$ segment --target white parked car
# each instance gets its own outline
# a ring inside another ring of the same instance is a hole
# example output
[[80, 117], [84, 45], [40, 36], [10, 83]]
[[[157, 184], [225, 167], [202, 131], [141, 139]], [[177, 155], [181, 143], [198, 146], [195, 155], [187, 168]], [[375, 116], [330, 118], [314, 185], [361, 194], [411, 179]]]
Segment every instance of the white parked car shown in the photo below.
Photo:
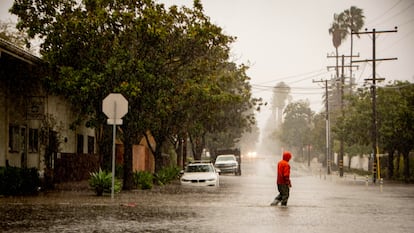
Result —
[[238, 174], [239, 168], [239, 164], [234, 154], [228, 154], [226, 155], [220, 155], [216, 158], [214, 166], [218, 169], [219, 169], [221, 173], [232, 173], [236, 175]]
[[186, 166], [185, 170], [183, 172], [182, 170], [182, 175], [180, 179], [181, 185], [203, 186], [214, 186], [218, 187], [219, 185], [219, 170], [218, 170], [214, 167], [212, 163], [208, 162], [195, 162]]

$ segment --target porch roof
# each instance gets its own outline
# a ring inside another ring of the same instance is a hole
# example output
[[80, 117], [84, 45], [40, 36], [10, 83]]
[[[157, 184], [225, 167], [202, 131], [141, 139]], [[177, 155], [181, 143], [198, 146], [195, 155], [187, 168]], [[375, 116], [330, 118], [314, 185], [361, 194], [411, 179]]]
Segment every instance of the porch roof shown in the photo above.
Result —
[[5, 40], [1, 38], [0, 39], [0, 57], [4, 54], [2, 53], [7, 54], [24, 62], [28, 63], [32, 65], [37, 65], [43, 63], [44, 61], [40, 58], [32, 54]]

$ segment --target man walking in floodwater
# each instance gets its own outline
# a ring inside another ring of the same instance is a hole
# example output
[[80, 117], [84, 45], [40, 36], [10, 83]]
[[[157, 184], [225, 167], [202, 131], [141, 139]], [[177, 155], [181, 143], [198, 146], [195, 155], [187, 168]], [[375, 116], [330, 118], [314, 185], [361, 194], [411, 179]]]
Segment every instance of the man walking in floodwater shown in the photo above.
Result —
[[279, 194], [270, 205], [275, 206], [281, 203], [281, 206], [286, 206], [288, 201], [290, 188], [293, 186], [291, 186], [290, 175], [290, 169], [289, 160], [290, 160], [292, 156], [290, 152], [287, 151], [283, 152], [283, 159], [278, 162], [277, 177], [277, 186], [279, 193]]

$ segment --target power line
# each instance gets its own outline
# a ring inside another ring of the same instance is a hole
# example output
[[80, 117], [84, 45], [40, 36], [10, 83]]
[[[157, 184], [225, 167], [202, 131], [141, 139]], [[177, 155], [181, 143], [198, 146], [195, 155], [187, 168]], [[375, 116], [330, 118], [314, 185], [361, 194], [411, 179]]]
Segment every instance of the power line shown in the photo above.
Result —
[[369, 23], [373, 23], [377, 20], [383, 18], [384, 16], [385, 15], [397, 6], [403, 1], [401, 0], [400, 0], [387, 10], [384, 12], [380, 14], [375, 18], [370, 21]]
[[388, 21], [400, 15], [409, 9], [414, 6], [414, 2], [411, 4], [407, 7], [406, 7], [400, 11], [389, 17], [382, 20], [375, 24], [380, 24]]
[[[265, 85], [252, 84], [252, 87], [255, 88], [260, 88], [258, 89], [262, 88], [277, 89], [285, 89], [286, 87], [271, 86]], [[312, 87], [298, 87], [293, 86], [293, 87], [290, 86], [287, 88], [292, 89], [298, 89], [307, 90], [318, 89], [320, 88]]]
[[[414, 29], [405, 34], [399, 39], [390, 45], [380, 51], [385, 51], [389, 50], [397, 45], [402, 41], [406, 39], [414, 33]], [[413, 22], [414, 20], [414, 19], [412, 20]]]
[[263, 84], [275, 82], [282, 81], [286, 81], [287, 79], [291, 79], [293, 78], [307, 76], [311, 74], [319, 72], [318, 74], [317, 74], [315, 74], [309, 77], [313, 77], [315, 75], [319, 75], [319, 73], [322, 71], [326, 71], [323, 69], [318, 69], [320, 70], [316, 70], [308, 72], [292, 75], [288, 76], [280, 77], [276, 79], [273, 79], [268, 81], [257, 83], [259, 84]]
[[389, 21], [394, 18], [401, 15], [403, 13], [409, 9], [414, 6], [414, 2], [412, 3], [398, 12], [384, 19], [383, 16], [384, 18], [383, 14], [381, 17], [383, 18], [379, 21], [375, 23], [378, 25], [378, 24], [382, 24]]
[[[319, 95], [322, 93], [318, 92], [312, 92], [302, 91], [304, 92], [296, 91], [290, 91], [289, 94], [292, 95]], [[275, 90], [269, 88], [267, 89], [257, 89], [252, 91], [252, 92], [257, 93], [262, 92], [266, 92], [273, 93], [274, 91]]]
[[400, 24], [400, 26], [403, 26], [412, 22], [414, 22], [414, 18], [412, 19], [410, 19]]

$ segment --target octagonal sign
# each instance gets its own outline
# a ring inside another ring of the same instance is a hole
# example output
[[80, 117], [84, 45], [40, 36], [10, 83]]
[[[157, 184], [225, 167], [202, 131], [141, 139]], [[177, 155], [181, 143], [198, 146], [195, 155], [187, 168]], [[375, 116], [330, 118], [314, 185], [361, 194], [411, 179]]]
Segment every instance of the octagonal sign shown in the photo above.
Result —
[[103, 101], [103, 111], [108, 118], [108, 124], [122, 124], [122, 120], [121, 119], [128, 111], [128, 102], [122, 94], [118, 93], [110, 93]]

